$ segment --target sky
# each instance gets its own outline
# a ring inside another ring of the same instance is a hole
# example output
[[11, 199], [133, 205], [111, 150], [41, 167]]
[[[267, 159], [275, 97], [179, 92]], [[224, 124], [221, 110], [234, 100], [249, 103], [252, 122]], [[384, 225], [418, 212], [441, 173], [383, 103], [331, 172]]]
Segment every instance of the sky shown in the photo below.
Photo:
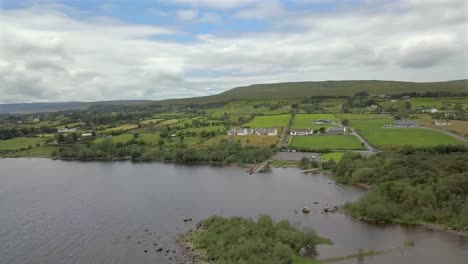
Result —
[[210, 95], [243, 85], [292, 81], [358, 80], [442, 81], [468, 78], [468, 5], [466, 0], [224, 0], [84, 0], [42, 1], [0, 0], [0, 103], [145, 99], [155, 100]]

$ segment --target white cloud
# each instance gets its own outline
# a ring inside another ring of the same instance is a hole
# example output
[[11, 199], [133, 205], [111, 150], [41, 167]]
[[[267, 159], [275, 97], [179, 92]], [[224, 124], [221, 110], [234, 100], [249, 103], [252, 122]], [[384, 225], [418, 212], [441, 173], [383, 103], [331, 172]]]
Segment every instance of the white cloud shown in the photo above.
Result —
[[186, 21], [192, 21], [196, 19], [199, 15], [199, 11], [198, 10], [190, 9], [186, 9], [188, 10], [183, 10], [177, 11], [177, 15], [179, 18], [180, 19]]
[[[159, 40], [158, 36], [170, 36], [184, 31], [169, 27], [138, 25], [107, 18], [94, 18], [80, 19], [62, 8], [31, 8], [0, 11], [0, 22], [2, 26], [0, 46], [0, 102], [132, 99], [159, 99], [205, 95], [207, 91], [215, 93], [240, 85], [269, 82], [338, 79], [383, 79], [425, 81], [467, 78], [468, 23], [463, 16], [463, 1], [452, 1], [446, 6], [434, 0], [428, 2], [418, 0], [393, 2], [383, 5], [380, 0], [368, 0], [369, 9], [358, 6], [353, 8], [339, 9], [324, 13], [291, 11], [283, 8], [279, 17], [268, 18], [275, 12], [253, 12], [251, 17], [265, 20], [272, 26], [270, 32], [246, 32], [233, 34], [229, 32], [199, 34], [194, 42], [179, 43], [175, 41]], [[219, 13], [197, 12], [194, 21], [219, 21]]]
[[183, 4], [187, 4], [198, 7], [204, 7], [218, 9], [229, 9], [248, 6], [254, 3], [260, 2], [263, 0], [164, 0], [162, 1], [173, 3]]

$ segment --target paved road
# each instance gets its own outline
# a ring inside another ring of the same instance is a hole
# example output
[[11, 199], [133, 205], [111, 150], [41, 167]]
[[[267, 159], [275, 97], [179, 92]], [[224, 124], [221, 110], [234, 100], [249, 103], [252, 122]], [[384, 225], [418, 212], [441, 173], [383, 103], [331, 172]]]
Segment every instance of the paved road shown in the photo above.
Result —
[[365, 146], [369, 151], [377, 151], [377, 149], [373, 147], [358, 133], [354, 131], [353, 130], [352, 135], [355, 135]]
[[440, 129], [430, 127], [420, 126], [420, 128], [431, 130], [432, 130], [444, 133], [460, 140], [465, 141], [463, 142], [468, 142], [468, 139], [465, 137], [461, 135], [457, 134], [453, 132]]

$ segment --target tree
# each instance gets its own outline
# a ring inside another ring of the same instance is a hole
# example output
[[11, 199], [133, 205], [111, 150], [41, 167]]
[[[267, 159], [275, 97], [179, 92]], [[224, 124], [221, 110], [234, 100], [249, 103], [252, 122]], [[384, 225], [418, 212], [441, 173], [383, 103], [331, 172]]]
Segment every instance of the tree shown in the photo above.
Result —
[[345, 119], [342, 121], [342, 125], [345, 126], [349, 126], [349, 122], [350, 123], [348, 119]]

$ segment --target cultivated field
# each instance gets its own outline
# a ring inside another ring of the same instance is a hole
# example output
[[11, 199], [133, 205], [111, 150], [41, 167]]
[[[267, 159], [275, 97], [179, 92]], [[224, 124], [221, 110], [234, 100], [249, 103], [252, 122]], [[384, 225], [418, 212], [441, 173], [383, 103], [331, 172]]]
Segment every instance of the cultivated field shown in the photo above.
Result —
[[141, 124], [145, 125], [152, 124], [150, 123], [156, 124], [165, 119], [160, 119], [154, 118], [156, 119], [150, 119], [142, 121], [141, 120]]
[[220, 131], [224, 131], [226, 130], [225, 126], [219, 125], [215, 126], [211, 126], [199, 127], [195, 127], [184, 129], [183, 130], [183, 131], [190, 132], [194, 132], [198, 134], [202, 132], [203, 130], [207, 132], [216, 131], [214, 132]]
[[145, 143], [150, 144], [157, 145], [160, 138], [160, 134], [158, 133], [140, 133], [138, 137], [138, 139], [140, 139], [144, 141]]
[[341, 160], [345, 153], [343, 152], [328, 152], [330, 153], [325, 153], [321, 155], [321, 158], [324, 160], [328, 161], [332, 159], [336, 162], [339, 162]]
[[243, 125], [243, 126], [248, 127], [255, 128], [259, 128], [280, 127], [284, 127], [288, 124], [291, 117], [291, 115], [289, 114], [283, 114], [281, 115], [259, 116], [257, 116], [251, 121]]
[[0, 140], [0, 150], [19, 150], [23, 148], [28, 148], [30, 145], [32, 149], [33, 148], [37, 146], [37, 144], [41, 144], [41, 145], [46, 142], [46, 138], [32, 137], [16, 137], [18, 138], [14, 138], [5, 140]]
[[398, 129], [392, 128], [387, 128], [379, 131], [362, 131], [361, 133], [372, 146], [383, 149], [395, 149], [407, 145], [411, 145], [417, 147], [422, 147], [435, 146], [441, 144], [461, 144], [468, 145], [467, 143], [454, 138], [441, 132], [423, 129], [413, 128]]
[[360, 141], [354, 136], [348, 135], [314, 135], [312, 136], [294, 136], [291, 142], [291, 147], [295, 148], [310, 149], [336, 149], [351, 150], [366, 149], [362, 145]]

